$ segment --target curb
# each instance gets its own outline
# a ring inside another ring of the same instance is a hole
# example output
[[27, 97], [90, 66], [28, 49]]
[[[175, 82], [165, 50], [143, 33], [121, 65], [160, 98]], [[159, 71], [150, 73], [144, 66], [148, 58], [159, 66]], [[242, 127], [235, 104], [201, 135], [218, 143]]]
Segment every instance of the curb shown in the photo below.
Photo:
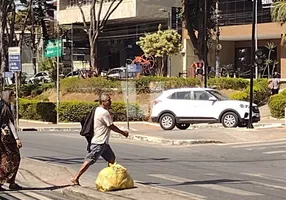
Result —
[[[171, 139], [167, 139], [158, 137], [141, 135], [135, 135], [131, 134], [127, 139], [134, 140], [150, 142], [163, 144], [172, 145], [176, 145], [180, 146], [184, 145], [201, 144], [218, 143], [220, 144], [224, 142], [220, 141], [211, 139], [193, 139], [185, 140]], [[111, 135], [111, 138], [117, 138], [126, 139], [125, 137], [115, 133]]]
[[33, 120], [19, 119], [20, 122], [26, 122], [31, 123], [44, 124], [55, 124], [51, 122], [47, 122], [41, 121]]

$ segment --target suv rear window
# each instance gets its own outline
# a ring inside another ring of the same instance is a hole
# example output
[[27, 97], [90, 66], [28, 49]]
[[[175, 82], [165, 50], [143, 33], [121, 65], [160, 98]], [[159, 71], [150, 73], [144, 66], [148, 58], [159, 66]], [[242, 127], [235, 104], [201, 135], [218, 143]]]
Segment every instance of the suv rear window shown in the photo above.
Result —
[[172, 95], [168, 97], [169, 99], [184, 100], [190, 100], [191, 98], [191, 92], [189, 91], [184, 91], [182, 92], [176, 92], [172, 94]]

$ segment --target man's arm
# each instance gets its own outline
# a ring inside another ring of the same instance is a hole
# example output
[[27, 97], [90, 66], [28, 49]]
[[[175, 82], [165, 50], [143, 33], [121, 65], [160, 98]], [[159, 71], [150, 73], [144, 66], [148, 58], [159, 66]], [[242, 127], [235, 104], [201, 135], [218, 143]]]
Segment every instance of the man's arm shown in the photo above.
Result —
[[124, 131], [118, 128], [116, 125], [112, 124], [108, 127], [113, 131], [116, 132], [126, 137], [128, 137], [129, 134], [128, 131]]

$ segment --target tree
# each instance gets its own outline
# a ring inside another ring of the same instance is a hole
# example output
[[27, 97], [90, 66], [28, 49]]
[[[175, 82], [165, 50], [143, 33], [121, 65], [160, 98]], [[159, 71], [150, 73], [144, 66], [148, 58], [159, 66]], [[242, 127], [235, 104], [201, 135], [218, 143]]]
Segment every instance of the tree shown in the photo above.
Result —
[[[182, 4], [183, 10], [182, 16], [185, 23], [185, 26], [187, 30], [195, 51], [195, 54], [198, 56], [199, 60], [203, 60], [205, 39], [204, 31], [204, 27], [205, 13], [204, 15], [205, 0], [182, 0]], [[211, 18], [211, 14], [213, 11], [214, 5], [214, 1], [212, 0], [207, 0], [207, 27], [208, 31], [207, 40], [208, 41], [211, 37], [212, 30], [215, 26], [214, 20]], [[207, 61], [205, 61], [206, 63], [207, 65]], [[208, 53], [208, 48], [207, 51]]]
[[[276, 22], [280, 23], [282, 26], [285, 22], [286, 24], [286, 0], [281, 0], [274, 2], [272, 6], [271, 12], [272, 18], [273, 21]], [[286, 45], [286, 32], [285, 32], [282, 37], [281, 44], [282, 46]]]
[[[5, 70], [5, 68], [7, 64], [8, 43], [9, 43], [7, 39], [9, 38], [7, 30], [9, 31], [7, 17], [8, 19], [8, 15], [11, 11], [14, 1], [12, 0], [0, 0], [0, 50], [1, 48], [0, 55], [0, 63], [1, 65], [0, 70], [1, 68], [0, 73], [1, 85], [3, 82], [3, 74]], [[11, 33], [9, 34], [13, 34], [15, 33]]]
[[161, 68], [158, 67], [157, 74], [160, 75], [165, 75], [166, 73], [164, 62], [167, 56], [169, 56], [177, 54], [181, 51], [182, 47], [181, 40], [181, 36], [174, 30], [168, 30], [162, 31], [161, 29], [161, 25], [159, 25], [158, 30], [157, 32], [149, 34], [145, 34], [145, 36], [144, 37], [140, 37], [138, 42], [136, 44], [140, 46], [146, 56], [154, 56], [157, 58], [161, 58], [162, 61]]
[[[90, 53], [90, 62], [91, 68], [95, 73], [97, 76], [99, 72], [99, 66], [97, 66], [97, 49], [96, 45], [101, 31], [102, 32], [108, 21], [111, 15], [118, 7], [122, 2], [124, 0], [110, 0], [108, 4], [107, 4], [105, 0], [92, 0], [90, 7], [90, 20], [89, 27], [86, 20], [85, 14], [83, 11], [81, 2], [80, 4], [79, 2], [78, 6], [82, 15], [84, 25], [89, 37]], [[103, 5], [104, 3], [108, 7], [105, 13], [103, 13]]]

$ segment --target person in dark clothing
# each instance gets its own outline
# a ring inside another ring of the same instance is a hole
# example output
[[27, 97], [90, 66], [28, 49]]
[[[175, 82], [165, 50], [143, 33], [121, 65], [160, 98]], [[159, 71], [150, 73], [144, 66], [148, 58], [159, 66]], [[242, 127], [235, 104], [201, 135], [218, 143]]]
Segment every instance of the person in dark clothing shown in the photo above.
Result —
[[16, 183], [15, 184], [16, 175], [18, 171], [20, 163], [20, 153], [19, 149], [23, 146], [20, 140], [14, 125], [14, 117], [11, 104], [14, 100], [14, 92], [11, 90], [4, 90], [2, 94], [0, 105], [1, 106], [0, 113], [0, 135], [1, 133], [0, 146], [0, 191], [4, 191], [5, 189], [1, 187], [4, 183], [10, 183], [9, 188], [12, 190], [19, 190], [23, 188]]

